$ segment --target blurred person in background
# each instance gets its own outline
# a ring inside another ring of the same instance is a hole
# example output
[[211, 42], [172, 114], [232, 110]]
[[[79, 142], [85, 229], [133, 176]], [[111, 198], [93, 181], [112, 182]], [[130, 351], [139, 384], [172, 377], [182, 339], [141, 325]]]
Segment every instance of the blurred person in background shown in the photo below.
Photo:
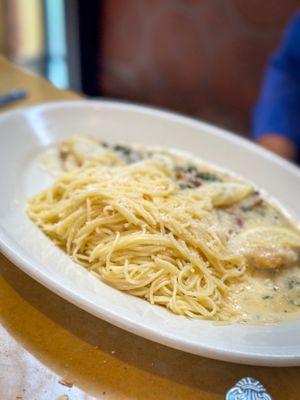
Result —
[[283, 36], [282, 43], [270, 59], [264, 77], [259, 99], [254, 109], [253, 116], [253, 127], [252, 136], [258, 143], [272, 151], [288, 159], [299, 162], [300, 160], [300, 12], [297, 12], [289, 24]]
[[262, 70], [266, 63], [266, 59], [291, 15], [295, 14], [286, 31], [281, 44], [270, 60], [266, 70], [260, 96], [255, 107], [252, 120], [252, 138], [262, 145], [289, 159], [300, 162], [300, 23], [299, 0], [284, 1], [272, 0], [267, 2], [238, 0], [230, 2], [223, 0], [212, 1], [164, 0], [110, 0], [87, 2], [83, 0], [74, 0], [75, 7], [61, 0], [0, 0], [0, 48], [9, 59], [20, 65], [44, 76], [58, 87], [72, 89], [88, 96], [113, 98], [161, 107], [192, 116], [249, 137], [250, 113], [258, 91]]

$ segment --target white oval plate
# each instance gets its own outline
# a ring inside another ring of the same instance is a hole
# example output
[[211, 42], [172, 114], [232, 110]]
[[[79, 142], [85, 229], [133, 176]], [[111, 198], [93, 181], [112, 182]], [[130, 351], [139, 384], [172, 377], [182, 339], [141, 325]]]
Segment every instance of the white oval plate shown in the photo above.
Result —
[[162, 308], [109, 287], [70, 260], [66, 255], [52, 244], [27, 217], [24, 210], [27, 198], [49, 184], [49, 176], [38, 167], [36, 156], [46, 147], [71, 135], [91, 135], [112, 142], [130, 142], [176, 148], [190, 152], [206, 160], [235, 171], [254, 182], [279, 199], [294, 216], [300, 216], [300, 172], [298, 168], [249, 142], [217, 128], [192, 119], [159, 110], [123, 103], [103, 101], [77, 101], [52, 103], [6, 113], [0, 116], [0, 189], [0, 238], [1, 250], [25, 272], [54, 292], [87, 311], [120, 327], [141, 336], [178, 349], [207, 357], [246, 364], [276, 366], [300, 365], [300, 319], [279, 324], [263, 325], [250, 325], [234, 324], [221, 327], [207, 321], [190, 320], [173, 314]]

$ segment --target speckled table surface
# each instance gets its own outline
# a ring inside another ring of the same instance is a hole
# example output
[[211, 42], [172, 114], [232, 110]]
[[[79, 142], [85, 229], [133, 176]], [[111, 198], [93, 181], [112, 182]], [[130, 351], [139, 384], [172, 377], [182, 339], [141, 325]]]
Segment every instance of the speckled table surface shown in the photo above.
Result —
[[[226, 391], [244, 376], [252, 376], [260, 380], [275, 399], [298, 399], [300, 390], [300, 368], [276, 368], [250, 367], [210, 360], [171, 349], [149, 341], [124, 331], [92, 316], [57, 296], [26, 275], [4, 257], [0, 255], [0, 400], [41, 400], [144, 399], [179, 399], [224, 399]], [[54, 100], [78, 98], [77, 94], [56, 89], [44, 79], [21, 70], [0, 57], [0, 93], [16, 87], [28, 89], [29, 97], [10, 108]]]

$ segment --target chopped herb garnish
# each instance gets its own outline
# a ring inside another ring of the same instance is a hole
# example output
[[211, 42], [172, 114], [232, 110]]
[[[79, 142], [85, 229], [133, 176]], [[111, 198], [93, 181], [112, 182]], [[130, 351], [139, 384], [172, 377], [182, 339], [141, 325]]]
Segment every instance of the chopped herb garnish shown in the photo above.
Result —
[[134, 163], [141, 160], [143, 158], [141, 153], [138, 151], [130, 148], [130, 147], [118, 144], [113, 146], [112, 145], [112, 150], [118, 153], [119, 156], [128, 164]]
[[300, 304], [297, 300], [293, 299], [289, 299], [288, 302], [289, 304], [294, 305], [298, 307], [300, 307]]
[[216, 182], [216, 181], [220, 182], [222, 181], [218, 176], [213, 173], [209, 172], [203, 172], [198, 170], [196, 166], [190, 164], [186, 166], [175, 166], [175, 175], [181, 189], [200, 187], [204, 181], [209, 182]]
[[198, 172], [197, 168], [194, 166], [190, 165], [186, 168], [186, 172], [194, 174], [197, 174]]
[[216, 175], [212, 173], [208, 172], [198, 172], [196, 176], [206, 181], [217, 182], [221, 182], [221, 179]]
[[246, 212], [250, 211], [252, 208], [252, 207], [241, 206], [241, 208], [240, 206], [241, 211]]
[[272, 299], [273, 297], [269, 295], [263, 295], [262, 298], [263, 300]]
[[121, 145], [116, 145], [112, 147], [114, 148], [113, 149], [118, 152], [123, 152], [121, 153], [127, 154], [131, 153], [131, 149], [127, 146]]
[[67, 157], [69, 155], [69, 151], [68, 149], [64, 149], [64, 148], [60, 150], [60, 158], [64, 161]]
[[298, 286], [300, 286], [300, 280], [296, 278], [292, 278], [294, 277], [291, 278], [287, 280], [287, 285], [288, 289], [292, 289], [291, 290]]
[[195, 187], [195, 185], [191, 182], [183, 182], [179, 183], [180, 190], [181, 189], [186, 189], [190, 188], [190, 189]]

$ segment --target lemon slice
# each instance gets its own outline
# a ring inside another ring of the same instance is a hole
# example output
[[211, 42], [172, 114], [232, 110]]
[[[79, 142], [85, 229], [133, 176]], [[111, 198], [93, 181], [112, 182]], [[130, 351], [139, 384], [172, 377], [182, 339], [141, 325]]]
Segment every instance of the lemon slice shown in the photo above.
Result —
[[278, 246], [287, 248], [300, 247], [300, 232], [298, 232], [288, 228], [280, 226], [260, 226], [246, 230], [237, 236], [236, 239], [240, 245], [244, 244], [255, 245], [269, 245], [277, 247]]
[[249, 264], [255, 267], [263, 269], [275, 269], [289, 266], [295, 263], [299, 260], [300, 240], [300, 233], [289, 228], [278, 226], [261, 226], [249, 229], [241, 233], [232, 239], [231, 243], [229, 244], [233, 252], [240, 254], [245, 256]]
[[198, 189], [199, 193], [203, 194], [206, 196], [210, 197], [214, 206], [224, 206], [229, 205], [242, 200], [247, 197], [254, 192], [254, 188], [251, 186], [246, 184], [229, 182], [223, 183], [225, 182], [218, 182], [214, 183], [211, 183], [203, 186]]
[[66, 141], [66, 145], [69, 146], [69, 147], [71, 151], [81, 164], [82, 163], [86, 160], [90, 159], [100, 154], [104, 154], [107, 150], [102, 147], [96, 140], [88, 137], [73, 137]]

